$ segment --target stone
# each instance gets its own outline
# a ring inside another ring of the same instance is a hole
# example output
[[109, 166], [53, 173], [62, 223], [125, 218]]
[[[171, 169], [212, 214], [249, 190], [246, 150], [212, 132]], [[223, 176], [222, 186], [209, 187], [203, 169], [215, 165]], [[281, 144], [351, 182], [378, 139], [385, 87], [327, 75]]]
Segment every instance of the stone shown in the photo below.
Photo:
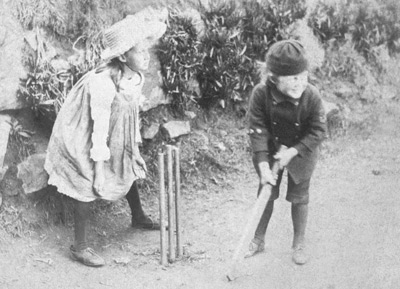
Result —
[[11, 122], [11, 117], [7, 115], [0, 115], [0, 135], [5, 136], [0, 138], [0, 169], [2, 168], [4, 164], [4, 160], [7, 149], [10, 131], [11, 129], [10, 120]]
[[196, 113], [191, 111], [185, 111], [184, 113], [186, 117], [188, 117], [190, 119], [194, 119], [196, 117]]
[[162, 125], [162, 127], [166, 132], [170, 139], [171, 138], [172, 139], [178, 137], [182, 135], [189, 134], [191, 131], [190, 125], [189, 121], [170, 121]]
[[30, 156], [23, 162], [17, 165], [18, 171], [17, 176], [22, 182], [22, 187], [26, 195], [40, 190], [47, 187], [48, 175], [44, 168], [44, 162], [47, 154], [43, 153], [41, 154], [35, 154]]
[[[143, 94], [145, 95], [145, 99], [143, 103], [141, 108], [143, 111], [147, 111], [158, 106], [163, 104], [167, 104], [171, 102], [171, 99], [166, 97], [161, 87], [158, 85], [159, 83], [153, 79], [154, 80], [146, 80], [145, 85], [144, 83]], [[147, 89], [146, 91], [146, 87], [147, 85]]]
[[18, 20], [12, 16], [13, 14], [11, 8], [4, 4], [0, 12], [0, 111], [16, 109], [20, 109], [26, 105], [17, 97], [17, 93], [20, 83], [20, 79], [23, 79], [27, 77], [27, 72], [23, 65], [23, 55], [22, 50], [24, 43], [24, 32]]
[[342, 84], [339, 88], [334, 91], [334, 94], [341, 98], [346, 99], [348, 99], [354, 96], [355, 94], [352, 88], [344, 84]]
[[340, 111], [339, 110], [339, 106], [336, 104], [331, 102], [325, 101], [327, 100], [322, 99], [322, 103], [325, 111], [325, 114], [328, 115], [334, 112]]
[[149, 126], [145, 126], [143, 127], [142, 136], [143, 139], [151, 140], [152, 139], [155, 137], [159, 130], [159, 124], [157, 123], [153, 123]]

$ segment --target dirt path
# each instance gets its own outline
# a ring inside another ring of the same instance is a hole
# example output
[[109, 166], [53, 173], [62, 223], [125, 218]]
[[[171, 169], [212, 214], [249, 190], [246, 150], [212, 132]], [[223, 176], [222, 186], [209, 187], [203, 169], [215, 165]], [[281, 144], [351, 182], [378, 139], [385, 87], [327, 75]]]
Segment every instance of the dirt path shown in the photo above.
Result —
[[[308, 230], [308, 248], [312, 256], [309, 263], [300, 267], [291, 262], [290, 248], [292, 235], [289, 203], [279, 198], [270, 226], [266, 252], [247, 260], [242, 269], [244, 276], [234, 282], [228, 283], [225, 278], [226, 266], [236, 245], [255, 196], [257, 181], [248, 162], [244, 165], [248, 171], [240, 176], [232, 176], [232, 186], [200, 193], [196, 198], [185, 197], [185, 236], [187, 251], [187, 258], [163, 269], [158, 263], [158, 233], [128, 229], [129, 217], [123, 214], [114, 216], [108, 227], [96, 227], [93, 233], [96, 245], [109, 263], [103, 268], [95, 269], [82, 266], [69, 260], [67, 253], [71, 241], [71, 229], [60, 225], [44, 230], [40, 238], [11, 239], [0, 235], [0, 288], [174, 288], [299, 288], [303, 289], [398, 288], [400, 281], [400, 212], [398, 208], [400, 201], [400, 125], [399, 120], [400, 104], [392, 102], [379, 106], [380, 124], [368, 135], [347, 137], [328, 146], [314, 178]], [[147, 204], [154, 208], [156, 204]]]

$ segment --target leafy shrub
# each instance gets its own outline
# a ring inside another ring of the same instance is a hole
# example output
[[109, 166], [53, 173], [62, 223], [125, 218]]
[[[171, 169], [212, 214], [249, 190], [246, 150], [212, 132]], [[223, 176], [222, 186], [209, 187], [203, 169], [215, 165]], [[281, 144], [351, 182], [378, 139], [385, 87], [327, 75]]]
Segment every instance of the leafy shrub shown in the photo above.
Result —
[[275, 42], [283, 39], [283, 33], [287, 26], [304, 17], [306, 13], [306, 6], [304, 0], [288, 1], [290, 0], [280, 1], [258, 1], [244, 0], [242, 4], [244, 8], [245, 14], [243, 21], [243, 33], [242, 38], [246, 45], [246, 55], [250, 58], [262, 61], [269, 46]]
[[201, 7], [200, 11], [206, 28], [204, 37], [201, 40], [201, 52], [203, 56], [202, 60], [203, 64], [197, 71], [197, 79], [199, 82], [202, 96], [199, 102], [202, 106], [207, 108], [211, 107], [220, 100], [223, 107], [225, 101], [234, 100], [232, 101], [241, 100], [241, 95], [240, 78], [242, 73], [246, 71], [246, 62], [243, 58], [244, 49], [239, 37], [241, 30], [241, 11], [238, 7], [235, 1], [218, 1], [211, 3], [209, 9]]
[[[285, 27], [305, 15], [305, 5], [303, 0], [293, 1], [265, 1], [261, 4], [257, 1], [248, 1], [220, 0], [210, 2], [210, 5], [206, 7], [200, 4], [196, 6], [204, 25], [203, 33], [196, 33], [193, 27], [193, 21], [185, 17], [184, 13], [170, 13], [169, 26], [167, 33], [161, 40], [159, 55], [163, 67], [162, 71], [164, 86], [167, 95], [172, 97], [174, 106], [184, 110], [188, 102], [195, 102], [208, 109], [218, 103], [224, 106], [245, 100], [259, 78], [257, 70], [256, 60], [262, 60], [266, 51], [271, 44], [287, 36], [284, 32]], [[198, 93], [189, 87], [194, 77], [199, 82], [199, 89]], [[186, 39], [191, 35], [193, 40]]]
[[19, 158], [19, 161], [23, 161], [25, 159], [33, 153], [34, 153], [35, 149], [33, 145], [30, 141], [30, 140], [34, 133], [31, 131], [24, 129], [22, 125], [17, 120], [13, 118], [10, 123], [11, 127], [9, 137], [10, 137], [9, 141], [9, 146], [19, 149], [17, 151], [17, 156], [15, 157]]
[[[26, 1], [18, 0], [12, 2], [16, 15], [23, 27], [34, 32], [36, 44], [29, 53], [25, 63], [29, 69], [28, 76], [22, 83], [20, 87], [20, 94], [30, 105], [37, 114], [42, 114], [51, 121], [55, 120], [56, 115], [72, 85], [85, 73], [97, 65], [100, 59], [99, 55], [102, 49], [101, 32], [104, 28], [121, 19], [126, 15], [126, 1], [108, 0], [95, 1], [91, 0], [80, 1], [76, 0], [66, 1], [58, 0], [54, 1], [48, 0], [30, 0]], [[48, 51], [50, 46], [46, 43], [50, 37], [63, 44], [65, 49], [75, 54], [70, 59], [68, 66], [59, 71], [57, 55]]]
[[400, 10], [400, 3], [386, 0], [367, 1], [351, 0], [346, 1], [336, 1], [333, 3], [319, 1], [315, 9], [310, 13], [309, 24], [313, 28], [315, 33], [323, 43], [327, 43], [334, 38], [341, 43], [346, 41], [346, 35], [351, 35], [352, 40], [355, 50], [363, 55], [365, 59], [380, 68], [380, 64], [375, 55], [373, 48], [383, 44], [387, 46], [391, 54], [398, 52], [399, 47], [395, 46], [400, 37], [400, 26], [397, 15]]
[[199, 32], [196, 28], [190, 15], [186, 15], [177, 9], [172, 9], [169, 14], [169, 24], [167, 32], [163, 35], [157, 48], [157, 53], [161, 66], [161, 72], [163, 76], [163, 87], [167, 97], [172, 98], [172, 106], [177, 112], [182, 113], [187, 109], [188, 103], [195, 102], [199, 97], [194, 85], [190, 85], [194, 80], [198, 67], [202, 65], [199, 49], [200, 43], [198, 39]]

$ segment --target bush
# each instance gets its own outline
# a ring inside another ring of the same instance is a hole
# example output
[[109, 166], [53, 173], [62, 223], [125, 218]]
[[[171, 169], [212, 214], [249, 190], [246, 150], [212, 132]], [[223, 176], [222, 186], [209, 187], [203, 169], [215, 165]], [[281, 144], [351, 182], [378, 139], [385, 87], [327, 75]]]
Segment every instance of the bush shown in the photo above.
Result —
[[380, 64], [374, 52], [373, 48], [384, 44], [388, 47], [390, 54], [398, 53], [400, 47], [396, 44], [399, 40], [400, 36], [400, 25], [398, 22], [398, 14], [400, 10], [400, 4], [397, 2], [385, 0], [368, 1], [350, 0], [346, 1], [336, 1], [332, 3], [320, 1], [314, 10], [310, 13], [309, 24], [313, 28], [314, 32], [320, 39], [325, 44], [334, 39], [340, 43], [346, 42], [346, 38], [350, 34], [355, 50], [359, 53], [370, 63], [380, 68]]
[[[170, 13], [169, 26], [167, 33], [161, 40], [159, 55], [163, 67], [162, 70], [164, 89], [167, 95], [172, 97], [174, 107], [183, 110], [189, 102], [195, 102], [208, 109], [219, 103], [224, 107], [232, 103], [242, 102], [247, 99], [250, 91], [259, 80], [256, 61], [263, 59], [266, 51], [271, 44], [286, 37], [285, 31], [286, 26], [303, 17], [306, 11], [304, 1], [266, 1], [261, 4], [256, 1], [248, 1], [221, 0], [211, 2], [208, 7], [197, 5], [196, 9], [200, 14], [205, 27], [202, 33], [195, 32], [193, 17], [187, 17], [184, 12]], [[200, 91], [194, 91], [189, 85], [194, 78], [198, 81]], [[193, 40], [186, 39], [191, 36]]]
[[[92, 0], [79, 1], [75, 0], [68, 1], [34, 0], [23, 1], [19, 0], [12, 2], [17, 17], [25, 29], [31, 30], [35, 35], [34, 45], [27, 52], [25, 63], [29, 70], [27, 79], [23, 81], [20, 87], [20, 94], [31, 106], [37, 115], [41, 114], [53, 122], [69, 90], [80, 78], [85, 73], [97, 65], [100, 59], [100, 53], [102, 49], [101, 32], [104, 28], [121, 19], [126, 15], [126, 9], [125, 1], [107, 0], [96, 1]], [[61, 59], [57, 59], [57, 54], [50, 50], [49, 39], [54, 39], [63, 45], [66, 50], [75, 54], [70, 63], [64, 64], [61, 70], [59, 64]]]
[[199, 52], [200, 43], [198, 38], [199, 32], [193, 22], [192, 15], [183, 13], [177, 9], [171, 9], [169, 16], [169, 23], [168, 30], [161, 39], [160, 43], [157, 47], [157, 53], [161, 66], [161, 72], [163, 76], [163, 86], [166, 97], [172, 98], [172, 105], [175, 111], [182, 114], [186, 110], [189, 103], [194, 102], [200, 97], [193, 84], [197, 69], [202, 65], [201, 56]]

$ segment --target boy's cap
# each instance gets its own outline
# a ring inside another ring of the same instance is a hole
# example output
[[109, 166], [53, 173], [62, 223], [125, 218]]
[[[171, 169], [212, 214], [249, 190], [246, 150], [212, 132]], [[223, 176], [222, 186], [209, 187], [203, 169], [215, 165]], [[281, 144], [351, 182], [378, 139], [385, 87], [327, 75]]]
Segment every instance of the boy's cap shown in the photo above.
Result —
[[129, 50], [136, 45], [142, 42], [149, 42], [159, 39], [165, 32], [167, 27], [165, 23], [157, 20], [152, 20], [142, 17], [140, 13], [132, 15], [129, 15], [122, 20], [116, 23], [104, 31], [104, 35], [103, 41], [105, 48], [101, 54], [101, 58], [106, 61], [121, 55]]
[[266, 58], [267, 69], [268, 69], [273, 73], [279, 76], [283, 76], [294, 75], [298, 74], [308, 69], [308, 61], [306, 57], [306, 53], [303, 45], [299, 41], [293, 40], [283, 40], [273, 44], [269, 49]]

